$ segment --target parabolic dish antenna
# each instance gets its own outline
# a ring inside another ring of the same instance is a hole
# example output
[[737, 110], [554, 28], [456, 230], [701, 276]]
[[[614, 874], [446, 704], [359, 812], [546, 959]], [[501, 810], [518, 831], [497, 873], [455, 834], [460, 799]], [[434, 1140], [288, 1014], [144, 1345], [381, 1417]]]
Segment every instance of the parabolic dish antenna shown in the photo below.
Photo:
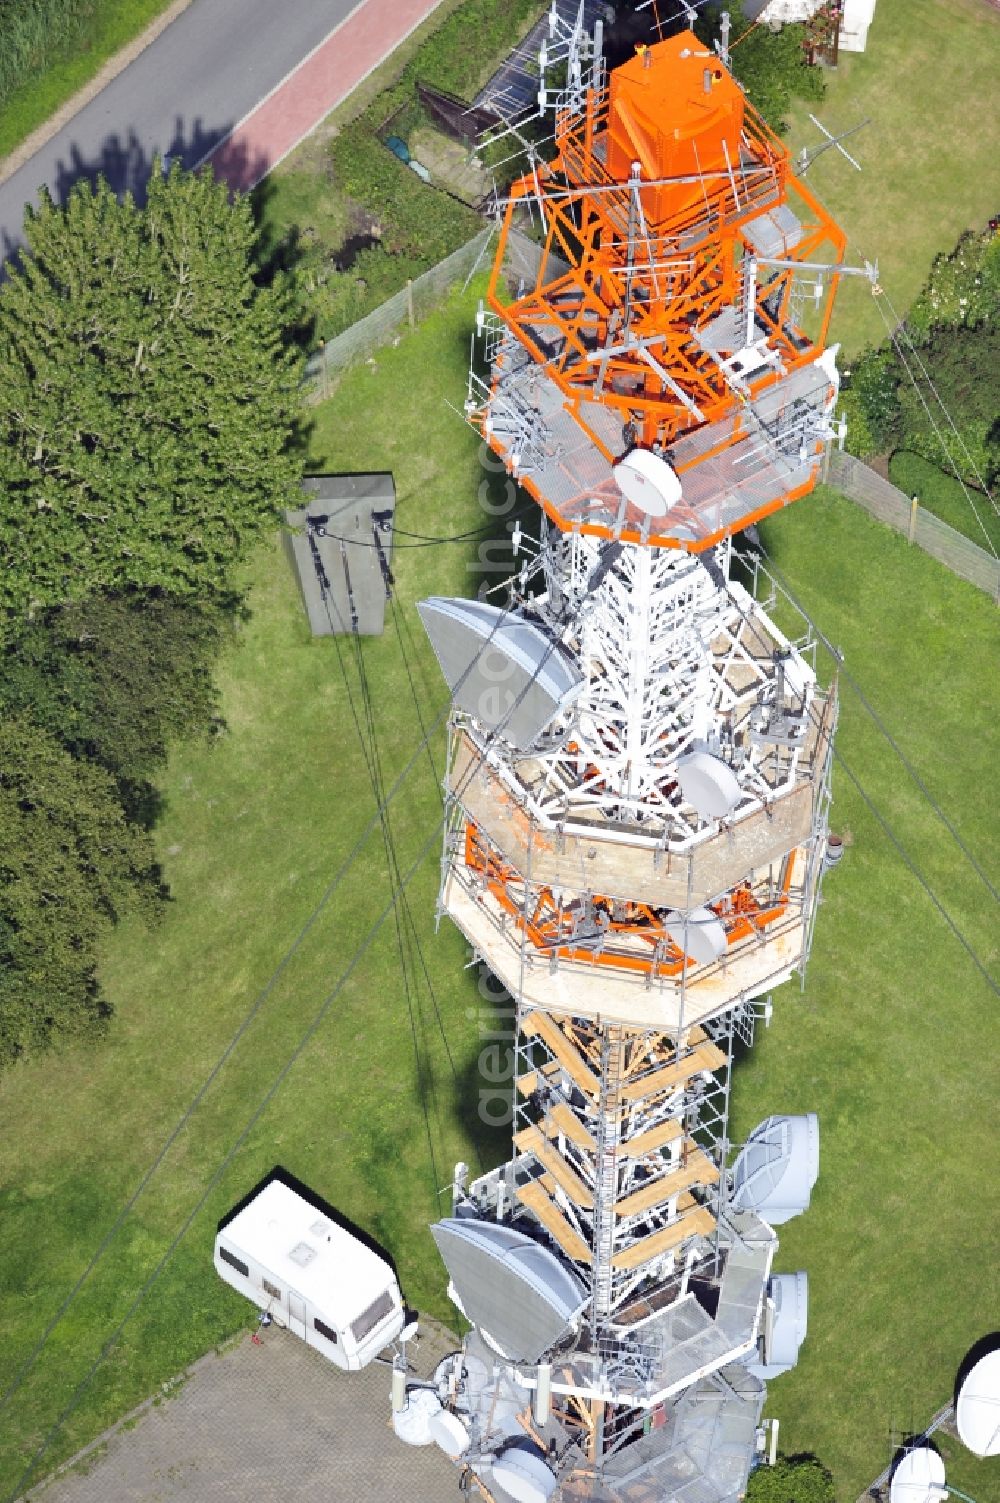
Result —
[[945, 1467], [941, 1456], [929, 1446], [918, 1446], [908, 1451], [901, 1459], [894, 1470], [890, 1484], [890, 1503], [941, 1503], [950, 1496], [945, 1485]]
[[685, 801], [691, 805], [703, 819], [721, 818], [731, 813], [743, 796], [738, 780], [729, 766], [720, 759], [706, 752], [693, 752], [681, 758], [676, 765], [677, 778]]
[[406, 1390], [404, 1409], [392, 1415], [393, 1427], [398, 1438], [409, 1445], [422, 1446], [431, 1444], [434, 1438], [431, 1428], [431, 1420], [440, 1414], [442, 1407], [435, 1393], [429, 1389], [412, 1386]]
[[428, 1424], [431, 1438], [445, 1454], [454, 1459], [463, 1453], [469, 1447], [469, 1436], [460, 1419], [450, 1411], [442, 1408], [430, 1417]]
[[714, 912], [704, 906], [690, 911], [687, 915], [677, 912], [669, 914], [665, 921], [665, 928], [670, 937], [683, 952], [698, 964], [708, 964], [719, 958], [727, 948], [726, 930]]
[[555, 1490], [557, 1480], [540, 1454], [516, 1442], [504, 1448], [493, 1462], [491, 1470], [495, 1481], [515, 1503], [547, 1503]]
[[1000, 1348], [987, 1353], [969, 1371], [961, 1385], [956, 1406], [956, 1427], [963, 1444], [974, 1454], [980, 1457], [992, 1457], [1000, 1455]]
[[806, 1209], [819, 1172], [819, 1125], [816, 1113], [791, 1116], [771, 1116], [756, 1126], [735, 1160], [732, 1171], [731, 1203], [739, 1210], [754, 1210], [773, 1226], [786, 1222]]
[[613, 467], [614, 478], [623, 495], [634, 507], [651, 517], [663, 517], [682, 497], [681, 483], [676, 473], [666, 460], [649, 450], [636, 448]]

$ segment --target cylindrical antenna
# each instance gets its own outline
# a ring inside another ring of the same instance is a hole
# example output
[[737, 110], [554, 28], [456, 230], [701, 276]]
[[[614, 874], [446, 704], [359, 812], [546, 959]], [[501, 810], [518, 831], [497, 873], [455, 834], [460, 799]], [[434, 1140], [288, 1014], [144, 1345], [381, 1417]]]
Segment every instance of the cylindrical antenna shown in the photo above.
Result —
[[534, 1415], [535, 1423], [540, 1427], [547, 1423], [550, 1415], [551, 1405], [551, 1364], [545, 1363], [539, 1366], [537, 1370], [537, 1382], [534, 1397]]

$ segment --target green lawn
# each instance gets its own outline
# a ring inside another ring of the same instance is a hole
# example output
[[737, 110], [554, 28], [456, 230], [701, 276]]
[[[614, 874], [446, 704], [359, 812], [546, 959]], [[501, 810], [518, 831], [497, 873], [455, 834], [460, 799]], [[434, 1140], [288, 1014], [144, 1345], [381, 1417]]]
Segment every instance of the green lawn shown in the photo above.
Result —
[[[996, 161], [1000, 152], [1000, 114], [993, 105], [994, 81], [1000, 74], [1000, 15], [983, 0], [879, 0], [864, 55], [842, 55], [837, 71], [828, 73], [826, 98], [818, 106], [799, 103], [791, 113], [787, 141], [794, 152], [823, 140], [808, 118], [809, 109], [835, 134], [870, 116], [871, 123], [844, 145], [864, 167], [860, 174], [832, 148], [823, 153], [810, 170], [806, 181], [847, 231], [851, 260], [879, 260], [880, 280], [901, 318], [920, 289], [935, 254], [952, 248], [963, 229], [982, 226], [997, 209]], [[839, 296], [831, 332], [850, 355], [885, 338], [886, 329], [867, 283], [847, 278]]]
[[22, 85], [0, 110], [0, 162], [81, 88], [88, 84], [111, 57], [135, 38], [168, 6], [171, 0], [93, 0], [84, 16], [80, 35], [71, 51]]
[[[733, 1129], [738, 1138], [768, 1111], [819, 1110], [822, 1170], [809, 1212], [782, 1228], [778, 1267], [810, 1271], [809, 1335], [796, 1370], [774, 1384], [769, 1409], [781, 1419], [784, 1450], [815, 1450], [836, 1473], [840, 1498], [853, 1500], [886, 1462], [889, 1427], [923, 1426], [948, 1398], [957, 1364], [974, 1339], [996, 1325], [998, 1286], [992, 1253], [1000, 1212], [997, 1178], [986, 1167], [997, 1155], [997, 1000], [840, 769], [835, 770], [832, 826], [851, 841], [841, 866], [827, 876], [805, 992], [784, 988], [771, 1026], [735, 1077]], [[809, 612], [846, 655], [846, 663], [995, 886], [1000, 882], [990, 708], [1000, 663], [997, 609], [982, 596], [837, 495], [825, 491], [764, 524], [764, 543]], [[837, 746], [987, 967], [998, 976], [996, 905], [845, 684]], [[964, 1456], [953, 1466], [953, 1480], [981, 1502], [1000, 1499], [998, 1470]]]
[[[810, 1334], [799, 1368], [771, 1390], [785, 1450], [814, 1449], [835, 1469], [846, 1501], [881, 1469], [890, 1420], [923, 1423], [946, 1397], [957, 1360], [996, 1316], [988, 1243], [998, 1215], [993, 1126], [995, 999], [838, 773], [834, 824], [853, 838], [842, 866], [828, 879], [807, 990], [778, 993], [773, 1024], [735, 1078], [734, 1128], [740, 1134], [769, 1111], [818, 1109], [823, 1127], [822, 1173], [810, 1212], [783, 1230], [780, 1267], [810, 1270]], [[255, 566], [250, 619], [221, 673], [229, 734], [215, 747], [179, 749], [164, 779], [166, 811], [157, 836], [174, 902], [157, 932], [126, 926], [109, 943], [102, 974], [118, 1010], [106, 1043], [29, 1063], [5, 1078], [1, 1122], [5, 1287], [0, 1333], [8, 1373], [26, 1356], [371, 817], [372, 799], [331, 641], [311, 641], [286, 564], [276, 545]], [[414, 999], [437, 1176], [432, 1175], [391, 920], [348, 980], [48, 1453], [46, 1467], [73, 1451], [196, 1356], [253, 1318], [250, 1307], [218, 1281], [210, 1261], [215, 1219], [276, 1162], [287, 1166], [389, 1245], [411, 1300], [447, 1318], [443, 1273], [427, 1231], [453, 1160], [504, 1157], [506, 1134], [487, 1135], [477, 1119], [480, 998], [457, 931], [432, 932], [438, 864], [436, 777], [422, 754], [392, 807], [403, 868], [427, 850], [410, 892], [454, 1061], [453, 1077], [426, 987]], [[995, 608], [839, 497], [827, 495], [798, 505], [766, 527], [767, 543], [981, 860], [997, 872], [984, 711], [998, 674]], [[0, 1424], [10, 1441], [0, 1475], [4, 1498], [162, 1255], [389, 899], [381, 844], [376, 834], [306, 936], [263, 1008]], [[314, 467], [394, 470], [401, 528], [440, 535], [480, 525], [478, 443], [446, 401], [460, 400], [477, 285], [400, 342], [344, 376], [333, 398], [315, 411]], [[997, 961], [992, 905], [847, 693], [839, 744], [988, 965]], [[426, 718], [444, 706], [441, 685], [413, 609], [424, 592], [474, 592], [476, 546], [396, 548], [399, 611]], [[418, 746], [418, 722], [391, 618], [385, 637], [364, 644], [388, 779]], [[989, 1503], [988, 1479], [967, 1465], [966, 1489]]]

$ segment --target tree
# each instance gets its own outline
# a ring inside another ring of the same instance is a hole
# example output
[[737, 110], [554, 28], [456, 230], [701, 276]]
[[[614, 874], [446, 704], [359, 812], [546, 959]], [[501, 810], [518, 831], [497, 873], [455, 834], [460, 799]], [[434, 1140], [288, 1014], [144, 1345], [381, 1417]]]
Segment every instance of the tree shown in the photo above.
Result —
[[751, 1473], [746, 1493], [746, 1503], [835, 1503], [835, 1490], [832, 1476], [814, 1456], [804, 1455], [778, 1459], [774, 1467], [762, 1466]]
[[246, 199], [230, 204], [225, 186], [174, 167], [165, 179], [155, 163], [144, 210], [127, 197], [119, 203], [105, 182], [76, 184], [64, 209], [43, 191], [39, 207], [26, 213], [26, 247], [0, 298], [0, 618], [84, 597], [96, 590], [157, 590], [202, 598], [230, 588], [234, 568], [296, 498], [300, 468], [292, 449], [298, 410], [299, 359], [283, 336], [295, 317], [288, 282], [280, 277], [268, 288], [255, 287], [250, 268], [255, 229]]
[[809, 63], [806, 53], [807, 41], [806, 27], [801, 24], [785, 24], [775, 33], [768, 26], [749, 22], [739, 5], [714, 5], [702, 12], [695, 28], [701, 38], [710, 44], [719, 36], [721, 11], [728, 10], [731, 22], [731, 70], [742, 85], [750, 101], [774, 132], [781, 134], [785, 129], [785, 118], [794, 99], [820, 100], [824, 95], [825, 85], [822, 69]]
[[0, 725], [0, 1065], [48, 1044], [60, 1036], [87, 1034], [99, 1029], [112, 1010], [96, 982], [96, 945], [108, 928], [128, 912], [137, 911], [152, 919], [158, 911], [163, 896], [149, 835], [126, 821], [110, 775], [94, 765], [76, 762], [42, 729], [14, 717]]
[[958, 473], [969, 485], [989, 484], [1000, 470], [1000, 400], [995, 375], [1000, 357], [1000, 239], [992, 229], [979, 234], [965, 233], [950, 253], [936, 257], [925, 285], [909, 311], [896, 343], [863, 352], [846, 372], [841, 409], [848, 419], [848, 448], [863, 458], [898, 446], [915, 452], [948, 474]]
[[98, 596], [52, 609], [27, 622], [7, 646], [0, 688], [0, 707], [33, 720], [76, 757], [96, 761], [115, 777], [128, 815], [148, 821], [156, 800], [147, 778], [165, 762], [170, 742], [195, 734], [213, 734], [223, 727], [211, 671], [218, 646], [231, 629], [231, 613], [220, 606], [170, 598]]

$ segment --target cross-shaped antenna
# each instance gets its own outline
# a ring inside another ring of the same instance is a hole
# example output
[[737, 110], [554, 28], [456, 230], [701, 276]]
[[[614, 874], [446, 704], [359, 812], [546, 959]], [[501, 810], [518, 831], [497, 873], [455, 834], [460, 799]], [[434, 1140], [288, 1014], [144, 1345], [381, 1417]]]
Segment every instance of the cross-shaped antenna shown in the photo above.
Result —
[[815, 116], [810, 113], [808, 118], [827, 139], [822, 143], [811, 149], [803, 148], [799, 156], [798, 163], [800, 175], [804, 175], [815, 160], [833, 145], [857, 171], [862, 171], [861, 166], [852, 155], [845, 150], [840, 143], [870, 123], [870, 118], [866, 118], [858, 124], [835, 136], [830, 133]]

